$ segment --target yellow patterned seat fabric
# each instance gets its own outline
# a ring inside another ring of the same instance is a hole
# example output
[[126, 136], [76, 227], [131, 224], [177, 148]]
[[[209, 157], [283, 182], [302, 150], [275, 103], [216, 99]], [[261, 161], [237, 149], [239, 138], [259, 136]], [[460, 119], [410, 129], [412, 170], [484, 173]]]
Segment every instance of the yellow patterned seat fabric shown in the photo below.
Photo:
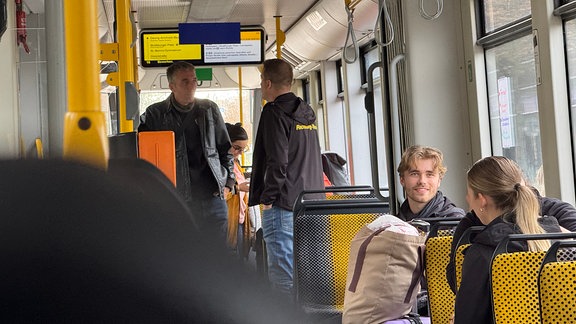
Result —
[[576, 261], [567, 261], [563, 262], [554, 262], [545, 264], [542, 268], [539, 279], [540, 287], [540, 299], [542, 322], [543, 324], [556, 323], [576, 323]]
[[426, 243], [426, 275], [428, 287], [429, 301], [431, 319], [433, 323], [448, 323], [449, 319], [454, 314], [454, 306], [455, 296], [450, 288], [446, 279], [446, 267], [449, 262], [452, 236], [439, 236], [429, 238]]
[[348, 259], [350, 250], [350, 244], [353, 238], [363, 225], [371, 222], [382, 214], [371, 213], [347, 214], [309, 214], [300, 215], [295, 219], [294, 230], [295, 243], [294, 247], [295, 265], [295, 286], [298, 302], [308, 313], [332, 315], [340, 313], [343, 309]]
[[455, 254], [455, 263], [456, 285], [456, 290], [458, 290], [460, 283], [462, 279], [462, 268], [464, 260], [464, 250], [470, 246], [470, 244], [463, 244], [458, 247]]
[[492, 299], [495, 319], [495, 323], [541, 323], [539, 306], [538, 285], [538, 272], [545, 253], [541, 251], [539, 252], [520, 252], [499, 254], [494, 258], [491, 268], [491, 279]]

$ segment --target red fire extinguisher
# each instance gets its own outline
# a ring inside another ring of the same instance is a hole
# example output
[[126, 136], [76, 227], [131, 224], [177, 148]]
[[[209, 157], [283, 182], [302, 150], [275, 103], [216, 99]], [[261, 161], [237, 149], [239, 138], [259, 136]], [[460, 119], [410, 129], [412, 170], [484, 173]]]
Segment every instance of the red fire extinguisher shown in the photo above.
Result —
[[27, 36], [26, 27], [26, 14], [22, 7], [22, 0], [15, 0], [16, 6], [16, 16], [17, 38], [17, 44], [22, 45], [26, 53], [30, 53], [30, 50], [27, 44], [26, 40]]

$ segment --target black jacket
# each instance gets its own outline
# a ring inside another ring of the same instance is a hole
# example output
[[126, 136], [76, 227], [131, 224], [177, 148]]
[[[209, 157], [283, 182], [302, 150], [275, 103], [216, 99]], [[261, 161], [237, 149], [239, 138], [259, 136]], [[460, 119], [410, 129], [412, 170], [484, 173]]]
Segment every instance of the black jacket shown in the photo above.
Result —
[[[576, 209], [569, 203], [554, 198], [542, 197], [536, 190], [540, 205], [540, 215], [546, 215], [556, 218], [560, 226], [572, 232], [576, 232]], [[473, 226], [481, 226], [483, 225], [473, 211], [466, 215], [466, 217], [461, 220], [454, 233], [451, 249], [451, 256], [446, 271], [447, 280], [453, 292], [456, 292], [455, 281], [455, 273], [454, 256], [458, 242], [466, 229]]]
[[398, 217], [405, 221], [409, 221], [416, 218], [448, 217], [462, 217], [465, 215], [465, 211], [463, 209], [459, 208], [446, 197], [441, 193], [443, 192], [438, 191], [434, 198], [429, 201], [426, 205], [420, 212], [416, 214], [412, 213], [409, 205], [408, 200], [405, 200], [401, 206], [398, 215]]
[[[199, 127], [202, 139], [204, 155], [219, 187], [220, 197], [224, 197], [223, 192], [225, 186], [234, 188], [233, 156], [229, 152], [231, 145], [226, 128], [218, 107], [214, 102], [206, 99], [195, 99], [194, 109], [199, 110], [195, 121]], [[177, 181], [177, 188], [180, 193], [188, 202], [191, 198], [191, 186], [196, 185], [191, 183], [189, 174], [186, 141], [182, 125], [183, 121], [180, 115], [172, 105], [169, 98], [163, 101], [153, 104], [146, 109], [145, 113], [140, 116], [140, 124], [137, 131], [150, 131], [169, 130], [174, 131], [175, 135]]]
[[315, 113], [309, 105], [292, 93], [287, 93], [277, 97], [274, 101], [267, 103], [263, 108], [254, 145], [252, 175], [250, 184], [249, 205], [270, 204], [288, 210], [292, 210], [298, 195], [304, 190], [315, 190], [324, 188], [320, 147], [317, 130]]
[[[491, 301], [489, 276], [492, 256], [495, 249], [499, 242], [510, 234], [519, 234], [521, 233], [516, 224], [505, 221], [502, 217], [498, 217], [486, 226], [484, 230], [476, 235], [472, 240], [472, 244], [465, 252], [462, 275], [462, 281], [456, 296], [455, 307], [455, 324], [484, 324], [493, 322], [493, 313]], [[544, 216], [539, 219], [540, 224], [546, 232], [560, 232], [560, 228], [556, 219], [552, 217]], [[511, 241], [508, 247], [508, 252], [528, 251], [527, 243], [523, 241]]]

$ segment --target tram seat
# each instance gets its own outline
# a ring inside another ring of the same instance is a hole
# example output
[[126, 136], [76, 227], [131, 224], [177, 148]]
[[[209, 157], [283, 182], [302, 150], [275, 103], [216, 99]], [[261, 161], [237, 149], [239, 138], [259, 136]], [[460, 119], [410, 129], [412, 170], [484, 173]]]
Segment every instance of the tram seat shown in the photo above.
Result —
[[454, 256], [455, 278], [456, 288], [456, 292], [460, 285], [462, 277], [462, 268], [464, 260], [464, 255], [465, 251], [470, 245], [472, 236], [480, 232], [485, 226], [474, 226], [466, 229], [460, 238], [456, 246], [456, 250]]
[[[332, 186], [319, 190], [309, 190], [302, 192], [298, 198], [295, 206], [295, 210], [300, 209], [300, 205], [303, 201], [318, 200], [373, 200], [377, 201], [378, 199], [374, 193], [374, 189], [370, 186]], [[380, 191], [387, 195], [388, 188], [381, 188]]]
[[425, 270], [427, 285], [429, 309], [432, 323], [448, 323], [454, 312], [454, 308], [455, 296], [447, 282], [446, 277], [446, 267], [449, 262], [453, 231], [459, 221], [444, 221], [440, 220], [433, 224], [429, 233], [425, 249]]
[[[174, 200], [175, 203], [186, 212], [186, 215], [190, 215], [189, 207], [182, 197], [178, 193], [172, 181], [167, 177], [165, 173], [149, 162], [139, 158], [119, 158], [117, 159], [110, 159], [109, 162], [107, 173], [117, 180], [130, 185], [131, 191], [144, 197], [154, 195], [152, 202], [160, 204], [168, 200]], [[198, 227], [193, 217], [189, 216], [190, 220], [197, 229]], [[203, 234], [199, 232], [197, 235]]]
[[347, 266], [351, 241], [362, 226], [373, 221], [378, 217], [388, 212], [388, 203], [375, 200], [310, 200], [301, 202], [296, 209], [294, 215], [294, 291], [296, 300], [301, 307], [316, 320], [320, 321], [341, 316], [343, 308], [346, 282]]
[[576, 305], [574, 302], [574, 296], [576, 296], [576, 284], [574, 280], [576, 277], [576, 246], [576, 241], [559, 241], [554, 243], [545, 255], [539, 274], [539, 287], [540, 305], [542, 320], [542, 324], [559, 323], [568, 323], [574, 321], [574, 314], [576, 314]]
[[111, 159], [136, 158], [138, 157], [138, 149], [137, 132], [128, 132], [124, 133], [120, 133], [115, 135], [111, 135], [108, 137], [109, 147], [109, 155]]
[[550, 233], [548, 234], [521, 234], [511, 235], [499, 243], [492, 257], [490, 278], [491, 292], [495, 323], [541, 323], [540, 302], [538, 290], [538, 276], [540, 267], [546, 251], [529, 252], [513, 252], [507, 253], [507, 248], [510, 241], [525, 241], [539, 239], [564, 239], [572, 237], [576, 237], [576, 233]]
[[246, 269], [210, 242], [199, 239], [198, 231], [180, 200], [166, 190], [166, 181], [154, 175], [145, 176], [146, 171], [123, 174], [117, 164], [111, 163], [112, 169], [108, 172], [76, 163], [58, 160], [0, 160], [0, 259], [2, 263], [0, 270], [0, 322], [81, 322], [178, 323], [239, 322], [264, 323], [271, 318], [276, 322], [287, 323], [306, 322], [295, 307], [290, 307], [290, 299], [276, 294], [260, 280], [252, 270]]
[[465, 254], [464, 256], [465, 250], [471, 245], [469, 243], [465, 244], [459, 245], [455, 252], [455, 275], [456, 291], [458, 290], [462, 279], [462, 270], [464, 259]]

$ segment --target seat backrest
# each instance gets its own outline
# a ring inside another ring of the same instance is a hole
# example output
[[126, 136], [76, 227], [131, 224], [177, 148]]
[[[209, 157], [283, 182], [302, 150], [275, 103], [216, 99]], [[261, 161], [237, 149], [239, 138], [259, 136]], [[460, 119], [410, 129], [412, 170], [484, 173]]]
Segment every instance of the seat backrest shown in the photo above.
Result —
[[576, 314], [576, 303], [574, 303], [574, 296], [576, 296], [576, 283], [573, 278], [576, 278], [576, 257], [573, 252], [576, 245], [576, 241], [559, 241], [554, 243], [547, 253], [540, 269], [539, 278], [539, 286], [540, 306], [542, 321], [543, 324], [556, 323], [569, 323], [574, 321], [574, 314]]
[[553, 262], [544, 265], [540, 273], [539, 281], [540, 285], [540, 303], [541, 307], [542, 323], [546, 324], [550, 323], [569, 323], [574, 321], [574, 314], [576, 314], [576, 304], [573, 297], [576, 296], [576, 283], [573, 281], [576, 276], [576, 261], [566, 261], [564, 262]]
[[295, 323], [303, 321], [288, 297], [276, 295], [252, 270], [246, 270], [224, 250], [219, 251], [213, 241], [199, 240], [199, 233], [185, 206], [168, 179], [144, 172], [153, 166], [137, 163], [127, 170], [114, 163], [109, 173], [81, 164], [57, 160], [15, 160], [0, 162], [0, 238], [0, 259], [3, 265], [0, 269], [0, 323], [50, 322], [57, 323], [96, 322], [184, 323], [231, 322], [236, 318], [251, 323], [263, 323], [274, 317], [284, 323]]
[[309, 313], [315, 314], [320, 318], [342, 313], [345, 293], [347, 265], [350, 251], [350, 243], [360, 228], [386, 213], [385, 204], [379, 203], [370, 207], [362, 206], [363, 202], [359, 199], [354, 206], [343, 209], [338, 205], [338, 201], [323, 201], [321, 205], [314, 204], [314, 206], [306, 205], [295, 214], [294, 221], [294, 285], [296, 301]]
[[462, 279], [462, 268], [464, 260], [464, 250], [466, 250], [470, 245], [470, 243], [466, 243], [468, 244], [463, 244], [458, 246], [455, 252], [455, 264], [456, 286], [456, 290], [458, 290]]
[[509, 242], [516, 241], [563, 239], [576, 236], [576, 233], [550, 233], [546, 234], [513, 234], [499, 243], [492, 258], [490, 273], [490, 284], [495, 323], [541, 323], [538, 288], [538, 276], [540, 267], [546, 251], [526, 252], [518, 252], [506, 253]]
[[455, 252], [454, 257], [455, 281], [456, 285], [456, 291], [458, 290], [462, 279], [462, 270], [464, 259], [464, 251], [471, 245], [471, 241], [472, 237], [481, 231], [486, 227], [484, 226], [472, 226], [464, 231], [464, 232], [457, 243]]
[[451, 234], [444, 236], [433, 236], [428, 238], [426, 242], [425, 256], [426, 268], [426, 277], [428, 286], [429, 304], [431, 319], [433, 323], [447, 323], [454, 312], [454, 306], [455, 296], [450, 288], [446, 279], [446, 267], [449, 261], [452, 238]]
[[538, 275], [538, 270], [544, 255], [543, 251], [538, 252], [523, 252], [507, 253], [496, 256], [492, 262], [491, 271], [491, 280], [492, 298], [495, 321], [495, 323], [540, 323], [539, 306], [537, 285]]
[[[296, 210], [300, 208], [302, 204], [310, 201], [325, 200], [348, 200], [352, 201], [363, 200], [372, 200], [379, 201], [376, 195], [372, 186], [331, 186], [324, 189], [302, 191], [298, 197], [296, 202], [295, 209]], [[379, 192], [387, 198], [388, 192], [388, 188], [381, 188]]]

